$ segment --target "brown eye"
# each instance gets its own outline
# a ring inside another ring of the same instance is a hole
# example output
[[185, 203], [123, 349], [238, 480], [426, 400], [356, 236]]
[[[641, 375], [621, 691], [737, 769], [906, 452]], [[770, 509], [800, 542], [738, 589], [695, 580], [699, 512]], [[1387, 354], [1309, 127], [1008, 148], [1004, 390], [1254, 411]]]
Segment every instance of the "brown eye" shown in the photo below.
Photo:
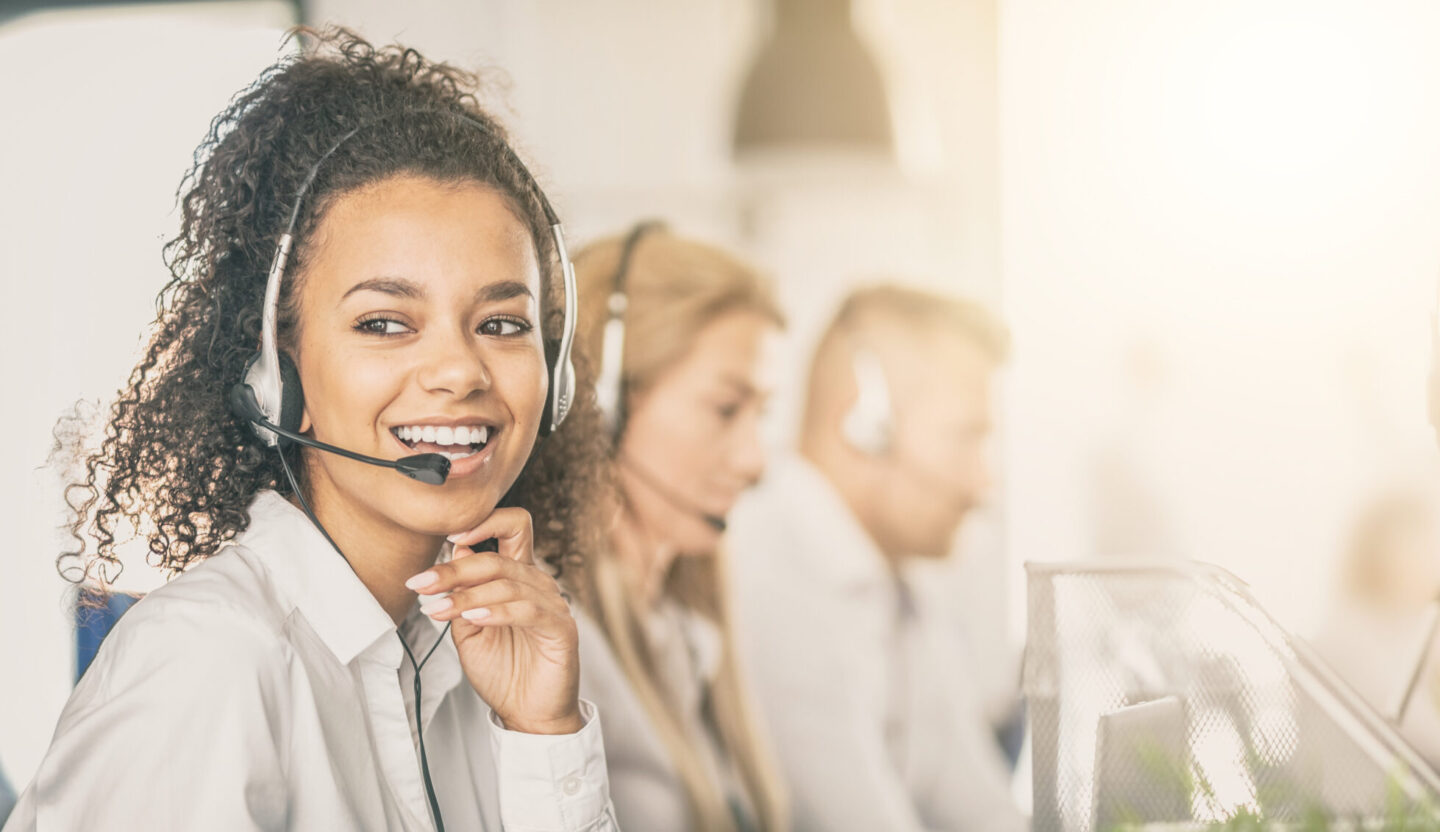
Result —
[[479, 328], [479, 332], [484, 335], [506, 337], [521, 335], [529, 332], [532, 327], [525, 321], [507, 318], [491, 318], [483, 322]]
[[401, 322], [388, 318], [379, 317], [362, 320], [356, 324], [355, 329], [366, 334], [385, 335], [396, 335], [404, 333], [407, 329]]

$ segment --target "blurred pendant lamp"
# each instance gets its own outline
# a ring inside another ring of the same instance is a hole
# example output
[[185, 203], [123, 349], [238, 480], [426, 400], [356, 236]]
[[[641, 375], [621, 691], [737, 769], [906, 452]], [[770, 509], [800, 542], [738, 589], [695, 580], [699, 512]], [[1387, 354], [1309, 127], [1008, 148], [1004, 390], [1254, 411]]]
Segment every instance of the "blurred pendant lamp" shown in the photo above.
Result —
[[774, 26], [750, 67], [739, 102], [732, 147], [737, 160], [793, 154], [797, 151], [825, 150], [894, 160], [895, 146], [890, 108], [880, 70], [853, 26], [851, 0], [773, 0]]

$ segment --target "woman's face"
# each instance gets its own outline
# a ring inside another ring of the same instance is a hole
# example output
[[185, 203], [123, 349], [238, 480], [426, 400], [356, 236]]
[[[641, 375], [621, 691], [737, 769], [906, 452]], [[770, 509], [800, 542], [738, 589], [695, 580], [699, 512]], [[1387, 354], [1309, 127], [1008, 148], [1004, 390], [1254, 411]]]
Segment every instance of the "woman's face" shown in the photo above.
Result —
[[707, 554], [716, 549], [721, 532], [709, 519], [722, 519], [743, 491], [757, 480], [765, 467], [758, 425], [768, 393], [760, 374], [767, 338], [775, 333], [773, 321], [753, 311], [735, 311], [716, 318], [700, 331], [690, 352], [632, 399], [619, 450], [617, 470], [631, 509], [647, 531], [683, 554]]
[[446, 535], [470, 528], [487, 516], [521, 472], [534, 444], [547, 392], [548, 379], [539, 324], [540, 277], [533, 239], [496, 190], [476, 182], [444, 183], [418, 176], [396, 176], [337, 198], [319, 224], [299, 284], [298, 332], [293, 351], [306, 396], [302, 431], [341, 448], [391, 460], [419, 453], [447, 453], [453, 460], [448, 480], [441, 487], [415, 482], [394, 471], [307, 449], [310, 492], [331, 507], [428, 535]]

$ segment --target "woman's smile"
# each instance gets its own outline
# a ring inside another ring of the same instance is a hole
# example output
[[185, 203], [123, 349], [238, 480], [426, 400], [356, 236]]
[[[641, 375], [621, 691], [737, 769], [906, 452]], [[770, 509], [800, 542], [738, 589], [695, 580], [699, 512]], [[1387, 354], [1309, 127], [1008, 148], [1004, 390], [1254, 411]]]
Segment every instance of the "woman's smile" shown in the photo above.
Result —
[[481, 470], [492, 456], [501, 432], [499, 426], [485, 420], [461, 418], [456, 420], [422, 420], [391, 427], [389, 432], [403, 449], [402, 455], [439, 454], [451, 462], [449, 479], [461, 478]]

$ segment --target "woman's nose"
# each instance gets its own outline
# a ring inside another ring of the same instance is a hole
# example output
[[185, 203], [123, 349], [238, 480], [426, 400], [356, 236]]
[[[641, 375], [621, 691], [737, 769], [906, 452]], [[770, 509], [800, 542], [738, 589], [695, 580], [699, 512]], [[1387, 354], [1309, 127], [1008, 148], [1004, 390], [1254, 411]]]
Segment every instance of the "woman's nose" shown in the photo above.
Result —
[[736, 427], [736, 436], [731, 448], [730, 468], [747, 487], [758, 482], [763, 474], [766, 461], [758, 416], [742, 420]]
[[492, 381], [482, 353], [474, 341], [461, 333], [434, 334], [426, 348], [417, 378], [422, 387], [428, 391], [447, 393], [461, 399], [490, 389]]

